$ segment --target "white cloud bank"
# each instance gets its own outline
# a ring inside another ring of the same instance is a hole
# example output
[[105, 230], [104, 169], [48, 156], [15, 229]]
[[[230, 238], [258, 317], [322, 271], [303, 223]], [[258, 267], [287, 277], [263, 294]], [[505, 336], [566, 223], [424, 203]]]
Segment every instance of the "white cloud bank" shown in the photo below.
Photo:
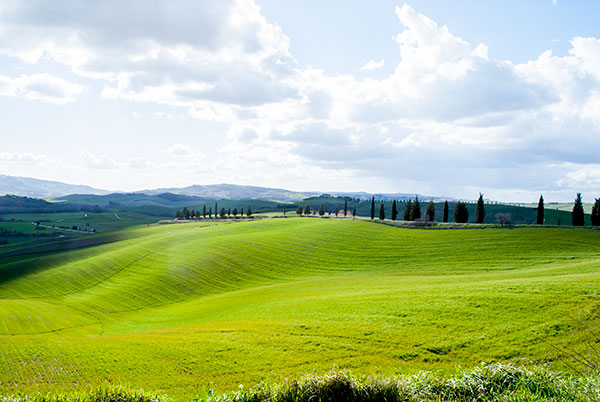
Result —
[[[227, 142], [214, 164], [225, 180], [237, 177], [262, 184], [284, 186], [296, 179], [299, 186], [313, 185], [295, 172], [327, 179], [325, 186], [350, 188], [352, 183], [375, 183], [394, 191], [414, 191], [463, 196], [479, 188], [506, 200], [513, 194], [552, 192], [562, 197], [586, 186], [591, 191], [598, 183], [595, 150], [600, 147], [600, 39], [574, 37], [568, 55], [559, 58], [548, 51], [526, 64], [490, 59], [485, 44], [472, 45], [407, 5], [395, 9], [401, 28], [395, 39], [401, 59], [389, 76], [379, 79], [329, 74], [325, 71], [301, 65], [289, 51], [290, 41], [278, 26], [268, 23], [253, 0], [201, 1], [112, 1], [104, 2], [8, 2], [0, 11], [0, 52], [32, 65], [47, 59], [68, 66], [77, 75], [103, 83], [102, 97], [183, 107], [194, 119], [227, 123]], [[82, 88], [47, 75], [16, 79], [0, 76], [0, 94], [61, 103], [73, 100]], [[119, 164], [109, 158], [81, 154], [89, 167], [150, 169], [159, 165], [142, 159]], [[172, 155], [189, 155], [190, 149], [178, 144], [166, 151]], [[384, 60], [367, 62], [360, 71], [373, 71], [384, 66]]]

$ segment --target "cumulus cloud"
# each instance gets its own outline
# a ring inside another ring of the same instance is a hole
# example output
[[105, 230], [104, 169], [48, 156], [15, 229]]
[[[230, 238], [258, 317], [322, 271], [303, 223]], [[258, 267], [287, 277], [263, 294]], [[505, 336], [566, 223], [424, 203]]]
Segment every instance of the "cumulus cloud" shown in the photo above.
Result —
[[103, 155], [99, 156], [92, 154], [87, 151], [81, 153], [82, 166], [86, 168], [92, 169], [111, 170], [119, 169], [124, 166], [115, 161], [111, 158], [107, 156]]
[[377, 61], [371, 60], [359, 68], [359, 71], [373, 71], [379, 69], [381, 69], [384, 65], [385, 61], [383, 59], [379, 61]]
[[186, 146], [179, 144], [174, 144], [166, 150], [167, 155], [184, 156], [188, 156], [192, 154], [192, 152], [190, 148]]
[[61, 78], [44, 73], [45, 74], [26, 75], [22, 75], [13, 78], [8, 76], [0, 75], [0, 95], [7, 96], [19, 97], [27, 99], [60, 104], [74, 101], [77, 95], [83, 91], [83, 87], [74, 83], [70, 83]]
[[50, 3], [40, 0], [28, 2], [9, 2], [0, 14], [3, 34], [0, 38], [0, 52], [16, 57], [27, 63], [35, 63], [45, 58], [67, 65], [78, 75], [109, 81], [102, 94], [106, 97], [192, 106], [198, 101], [209, 100], [216, 102], [251, 105], [277, 101], [295, 94], [294, 90], [285, 84], [285, 78], [292, 70], [295, 61], [288, 52], [289, 40], [277, 25], [269, 24], [261, 14], [260, 9], [252, 0], [196, 1], [139, 1], [78, 2], [66, 0]]

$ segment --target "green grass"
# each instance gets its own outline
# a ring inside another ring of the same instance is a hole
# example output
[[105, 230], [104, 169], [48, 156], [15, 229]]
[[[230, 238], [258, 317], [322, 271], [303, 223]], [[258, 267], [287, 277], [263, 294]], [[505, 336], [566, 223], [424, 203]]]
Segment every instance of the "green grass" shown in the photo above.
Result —
[[558, 370], [569, 370], [553, 346], [583, 351], [584, 334], [576, 332], [577, 323], [571, 319], [582, 312], [594, 320], [598, 306], [597, 288], [600, 283], [600, 231], [541, 228], [466, 230], [436, 230], [404, 229], [358, 220], [292, 218], [220, 223], [200, 222], [132, 228], [123, 232], [110, 243], [72, 250], [0, 258], [0, 390], [9, 393], [85, 389], [108, 383], [125, 384], [155, 392], [164, 392], [178, 400], [187, 400], [210, 389], [221, 391], [304, 373], [325, 374], [335, 366], [365, 375], [412, 374], [426, 369], [449, 375], [459, 366], [472, 367], [482, 361], [517, 361], [522, 358], [551, 363]]

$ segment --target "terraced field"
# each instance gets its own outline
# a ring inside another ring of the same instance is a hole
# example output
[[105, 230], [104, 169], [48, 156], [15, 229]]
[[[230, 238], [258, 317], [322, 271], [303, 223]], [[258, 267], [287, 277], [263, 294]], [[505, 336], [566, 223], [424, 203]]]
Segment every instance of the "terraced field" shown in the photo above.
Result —
[[600, 282], [600, 232], [589, 230], [532, 228], [469, 230], [427, 230], [403, 229], [362, 221], [309, 218], [287, 218], [250, 222], [173, 224], [127, 229], [119, 234], [120, 241], [74, 250], [0, 258], [0, 391], [55, 391], [107, 383], [124, 384], [165, 393], [184, 401], [209, 389], [224, 390], [311, 371], [325, 373], [335, 365], [363, 374], [411, 373], [422, 369], [452, 372], [459, 365], [466, 367], [485, 361], [550, 360], [559, 369], [567, 368], [553, 346], [581, 348], [586, 334], [576, 332], [577, 324], [572, 318], [581, 313], [595, 320]]

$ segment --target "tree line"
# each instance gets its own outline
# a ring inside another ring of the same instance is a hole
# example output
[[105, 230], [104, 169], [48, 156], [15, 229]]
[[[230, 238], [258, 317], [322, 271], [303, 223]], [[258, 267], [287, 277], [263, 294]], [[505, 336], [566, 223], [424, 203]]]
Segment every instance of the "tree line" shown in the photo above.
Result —
[[212, 206], [208, 207], [204, 204], [202, 210], [198, 209], [198, 210], [191, 209], [191, 210], [186, 207], [180, 210], [176, 210], [175, 219], [189, 220], [200, 219], [213, 219], [214, 214], [214, 219], [223, 218], [221, 219], [234, 217], [235, 219], [238, 215], [241, 217], [245, 216], [252, 217], [253, 213], [250, 204], [244, 212], [244, 207], [239, 210], [236, 208], [224, 208], [218, 209], [218, 203], [215, 201], [214, 208], [214, 213]]

